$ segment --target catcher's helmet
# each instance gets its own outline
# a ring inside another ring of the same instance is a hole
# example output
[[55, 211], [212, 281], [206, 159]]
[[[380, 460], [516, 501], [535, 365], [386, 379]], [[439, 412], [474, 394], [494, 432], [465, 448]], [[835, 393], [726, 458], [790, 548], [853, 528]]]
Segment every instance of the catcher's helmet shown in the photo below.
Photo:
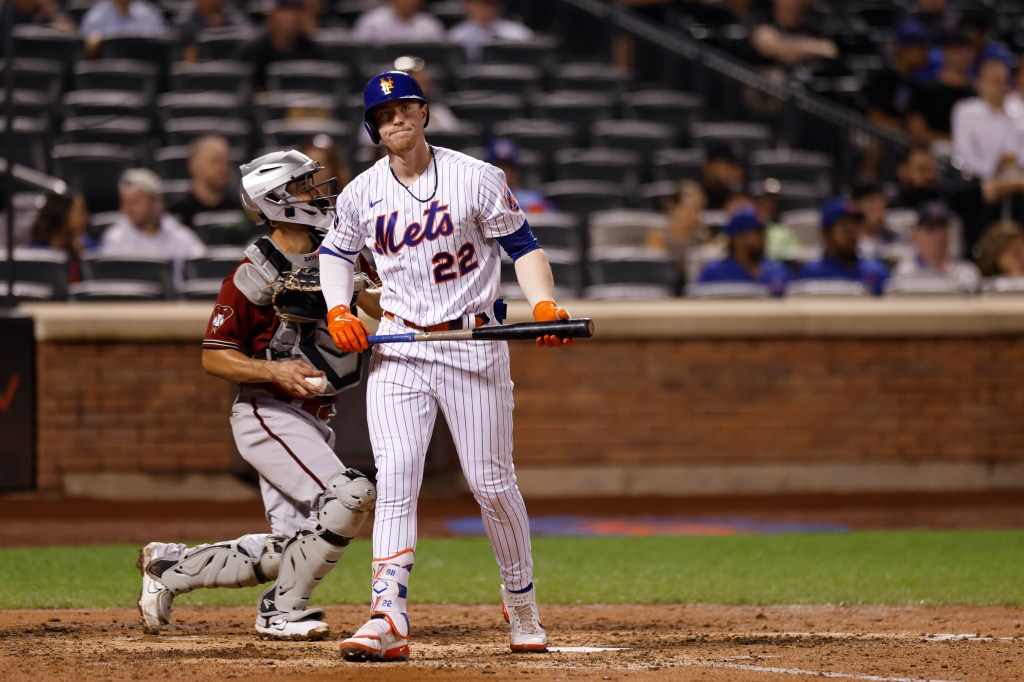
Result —
[[[278, 221], [301, 224], [316, 227], [330, 228], [334, 219], [334, 202], [338, 194], [336, 178], [332, 178], [320, 183], [313, 183], [312, 176], [323, 167], [305, 154], [295, 150], [268, 153], [240, 166], [241, 175], [240, 199], [244, 208], [256, 224]], [[309, 191], [316, 197], [308, 200], [300, 199], [295, 195]]]
[[[426, 105], [427, 101], [421, 87], [414, 77], [402, 71], [388, 71], [372, 77], [368, 82], [364, 90], [364, 126], [370, 138], [377, 145], [381, 139], [375, 123], [372, 119], [372, 112], [374, 108], [383, 103], [394, 100], [413, 99]], [[424, 126], [429, 123], [429, 110]]]

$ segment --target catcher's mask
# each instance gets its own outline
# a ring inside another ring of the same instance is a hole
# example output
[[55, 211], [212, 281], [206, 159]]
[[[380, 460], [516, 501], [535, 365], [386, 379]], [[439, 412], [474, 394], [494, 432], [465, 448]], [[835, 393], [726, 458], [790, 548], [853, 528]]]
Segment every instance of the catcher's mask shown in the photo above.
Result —
[[273, 223], [278, 221], [330, 229], [334, 220], [334, 205], [338, 192], [337, 179], [333, 178], [317, 183], [313, 179], [314, 174], [324, 167], [300, 151], [293, 150], [269, 153], [239, 167], [242, 174], [240, 193], [242, 206], [256, 224]]

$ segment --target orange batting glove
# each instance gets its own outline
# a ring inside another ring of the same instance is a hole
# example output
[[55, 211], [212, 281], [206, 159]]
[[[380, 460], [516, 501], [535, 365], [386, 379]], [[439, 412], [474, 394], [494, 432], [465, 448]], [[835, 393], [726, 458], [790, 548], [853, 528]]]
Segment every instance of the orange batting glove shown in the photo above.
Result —
[[[570, 314], [566, 309], [559, 307], [554, 301], [549, 300], [538, 302], [533, 309], [534, 321], [539, 322], [547, 322], [570, 319]], [[563, 339], [555, 335], [545, 335], [535, 339], [538, 345], [553, 348], [571, 344], [573, 339]]]
[[368, 338], [368, 328], [360, 319], [351, 313], [349, 307], [344, 305], [338, 305], [330, 311], [327, 316], [328, 330], [332, 338], [340, 350], [347, 352], [360, 352], [365, 350], [369, 347]]

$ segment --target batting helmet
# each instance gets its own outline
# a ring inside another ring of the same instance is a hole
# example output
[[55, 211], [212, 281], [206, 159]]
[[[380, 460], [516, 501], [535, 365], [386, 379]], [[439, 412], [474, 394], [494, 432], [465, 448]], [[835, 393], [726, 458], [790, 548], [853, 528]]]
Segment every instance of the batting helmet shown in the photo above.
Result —
[[[427, 100], [418, 82], [409, 74], [399, 71], [389, 71], [377, 75], [371, 78], [364, 89], [364, 126], [370, 138], [374, 144], [378, 144], [381, 140], [378, 130], [372, 119], [372, 111], [379, 105], [389, 101], [411, 99], [426, 104]], [[429, 123], [429, 110], [424, 126]]]

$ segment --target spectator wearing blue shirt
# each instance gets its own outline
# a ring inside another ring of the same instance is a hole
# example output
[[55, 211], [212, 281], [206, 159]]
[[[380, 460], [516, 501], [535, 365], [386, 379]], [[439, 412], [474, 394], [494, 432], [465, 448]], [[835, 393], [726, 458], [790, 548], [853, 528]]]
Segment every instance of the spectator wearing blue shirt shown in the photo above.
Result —
[[732, 216], [723, 228], [723, 232], [728, 236], [728, 248], [729, 254], [725, 259], [709, 263], [702, 269], [699, 278], [699, 283], [720, 282], [750, 282], [764, 284], [773, 296], [780, 296], [784, 294], [787, 277], [785, 266], [765, 258], [765, 241], [766, 225], [751, 209], [741, 209]]
[[858, 257], [858, 238], [861, 233], [864, 215], [852, 200], [840, 197], [831, 200], [823, 207], [821, 220], [824, 240], [824, 254], [820, 260], [806, 264], [799, 275], [798, 279], [836, 279], [862, 282], [873, 295], [881, 295], [888, 273], [886, 266], [878, 260]]
[[91, 56], [98, 54], [99, 44], [103, 39], [124, 34], [135, 34], [146, 33], [158, 36], [169, 35], [169, 29], [161, 11], [154, 5], [144, 0], [100, 0], [84, 14], [80, 27], [80, 33], [85, 40], [87, 53]]

